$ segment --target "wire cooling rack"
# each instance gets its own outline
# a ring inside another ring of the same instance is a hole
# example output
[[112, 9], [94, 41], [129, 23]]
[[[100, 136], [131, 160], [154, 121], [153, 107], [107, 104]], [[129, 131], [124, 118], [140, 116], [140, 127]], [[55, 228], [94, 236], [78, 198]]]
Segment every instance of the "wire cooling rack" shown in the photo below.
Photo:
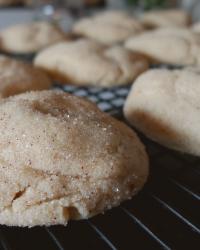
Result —
[[97, 104], [97, 105], [102, 111], [107, 112], [113, 115], [118, 115], [120, 112], [123, 106], [125, 100], [129, 92], [131, 85], [129, 85], [118, 87], [107, 88], [89, 87], [79, 87], [72, 85], [64, 85], [64, 86], [57, 84], [59, 85], [55, 85], [55, 87], [61, 89], [66, 92], [73, 94], [77, 96], [86, 98], [93, 102]]

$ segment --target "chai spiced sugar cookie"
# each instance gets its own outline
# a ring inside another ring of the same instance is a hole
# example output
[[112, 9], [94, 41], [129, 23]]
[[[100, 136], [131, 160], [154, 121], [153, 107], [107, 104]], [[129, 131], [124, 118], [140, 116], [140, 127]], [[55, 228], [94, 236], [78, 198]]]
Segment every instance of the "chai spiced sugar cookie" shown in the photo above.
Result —
[[159, 29], [142, 33], [142, 34], [135, 36], [127, 40], [124, 46], [129, 49], [143, 54], [149, 57], [153, 61], [175, 65], [200, 65], [200, 34], [195, 33], [188, 29], [182, 28], [163, 28]]
[[198, 70], [188, 68], [188, 69], [177, 70], [157, 69], [147, 71], [138, 78], [133, 85], [124, 107], [124, 113], [127, 120], [139, 130], [143, 132], [146, 136], [159, 143], [167, 147], [184, 152], [200, 156], [200, 132], [199, 134], [200, 122], [200, 71]]
[[0, 98], [2, 98], [28, 91], [35, 90], [39, 90], [48, 89], [51, 85], [52, 83], [48, 76], [42, 70], [38, 69], [31, 65], [2, 55], [0, 55]]
[[34, 53], [44, 48], [63, 40], [67, 40], [66, 34], [64, 34], [62, 30], [57, 26], [51, 23], [46, 22], [42, 21], [35, 22], [18, 24], [8, 27], [0, 31], [0, 50], [5, 51], [11, 53], [19, 53], [21, 54]]
[[185, 10], [181, 9], [168, 9], [166, 10], [156, 10], [144, 12], [141, 16], [140, 20], [143, 25], [148, 28], [152, 28], [171, 27], [186, 27], [190, 25], [191, 23], [191, 17]]
[[72, 29], [73, 33], [92, 39], [93, 39], [106, 45], [113, 45], [117, 43], [120, 43], [124, 41], [129, 37], [142, 31], [143, 29], [142, 25], [140, 24], [138, 20], [133, 17], [129, 16], [126, 12], [120, 11], [106, 11], [91, 17], [87, 18], [83, 18], [75, 23]]
[[137, 53], [131, 51], [120, 46], [116, 46], [108, 48], [97, 42], [86, 39], [79, 39], [81, 40], [64, 42], [54, 45], [38, 53], [33, 63], [47, 72], [56, 80], [60, 80], [61, 83], [70, 83], [78, 85], [91, 85], [109, 87], [127, 84], [133, 81], [137, 76], [148, 68], [148, 62], [147, 58]]
[[0, 141], [1, 147], [0, 156], [1, 160], [0, 165], [0, 224], [20, 226], [29, 226], [62, 224], [66, 225], [69, 220], [85, 219], [118, 205], [123, 201], [132, 197], [143, 187], [148, 175], [148, 158], [144, 146], [132, 129], [101, 111], [92, 103], [81, 98], [59, 91], [48, 90], [50, 91], [41, 91], [31, 92], [0, 100]]

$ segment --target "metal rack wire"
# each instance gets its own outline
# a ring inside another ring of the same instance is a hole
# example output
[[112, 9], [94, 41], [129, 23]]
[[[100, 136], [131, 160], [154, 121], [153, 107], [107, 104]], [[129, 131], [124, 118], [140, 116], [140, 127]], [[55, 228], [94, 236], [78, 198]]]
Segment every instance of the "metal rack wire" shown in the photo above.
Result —
[[[199, 214], [200, 208], [200, 160], [199, 158], [181, 154], [163, 147], [151, 141], [140, 134], [139, 135], [145, 144], [150, 157], [151, 173], [148, 181], [143, 190], [135, 197], [132, 200], [125, 202], [119, 207], [110, 210], [103, 215], [99, 215], [89, 220], [81, 221], [71, 221], [67, 227], [59, 226], [47, 227], [36, 227], [31, 229], [0, 226], [0, 249], [7, 250], [27, 250], [46, 249], [50, 250], [79, 249], [93, 249], [98, 250], [117, 249], [122, 250], [145, 249], [192, 249], [190, 250], [200, 249], [200, 218]], [[130, 87], [128, 86], [109, 89], [87, 88], [80, 88], [68, 85], [62, 87], [57, 85], [56, 87], [79, 96], [83, 96], [97, 103], [101, 109], [123, 120], [121, 109]]]

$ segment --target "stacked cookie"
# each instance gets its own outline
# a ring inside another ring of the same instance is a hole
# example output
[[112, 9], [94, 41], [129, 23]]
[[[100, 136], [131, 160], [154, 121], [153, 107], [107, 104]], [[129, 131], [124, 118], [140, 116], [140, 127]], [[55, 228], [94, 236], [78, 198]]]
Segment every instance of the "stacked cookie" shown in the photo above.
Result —
[[[103, 13], [77, 21], [72, 28], [72, 34], [66, 34], [55, 25], [43, 22], [36, 22], [10, 27], [0, 32], [0, 49], [10, 55], [36, 53], [33, 65], [0, 55], [0, 129], [1, 157], [0, 172], [0, 224], [24, 226], [66, 224], [71, 219], [85, 219], [118, 205], [123, 201], [132, 197], [143, 187], [148, 175], [148, 157], [144, 146], [134, 131], [124, 124], [102, 112], [93, 104], [81, 98], [60, 91], [48, 90], [54, 81], [82, 86], [110, 87], [124, 85], [134, 82], [124, 107], [124, 113], [129, 123], [153, 140], [167, 147], [183, 152], [199, 155], [200, 138], [198, 138], [200, 101], [200, 71], [197, 67], [200, 63], [200, 37], [197, 24], [190, 26], [191, 20], [188, 14], [180, 10], [169, 10], [148, 13], [136, 18], [124, 12], [115, 11]], [[147, 69], [153, 63], [184, 67], [180, 69]]]

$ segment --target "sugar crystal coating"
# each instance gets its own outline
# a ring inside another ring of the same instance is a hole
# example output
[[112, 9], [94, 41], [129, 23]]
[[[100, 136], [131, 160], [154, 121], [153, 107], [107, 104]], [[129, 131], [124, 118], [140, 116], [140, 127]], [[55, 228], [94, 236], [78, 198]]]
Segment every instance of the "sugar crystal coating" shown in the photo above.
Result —
[[148, 159], [144, 148], [134, 132], [122, 123], [102, 112], [93, 104], [83, 99], [58, 91], [36, 91], [8, 98], [2, 100], [0, 107], [0, 144], [1, 148], [0, 155], [1, 162], [0, 167], [0, 224], [30, 226], [39, 225], [66, 224], [69, 219], [80, 219], [89, 217], [116, 205], [135, 194], [144, 185], [148, 172]]

